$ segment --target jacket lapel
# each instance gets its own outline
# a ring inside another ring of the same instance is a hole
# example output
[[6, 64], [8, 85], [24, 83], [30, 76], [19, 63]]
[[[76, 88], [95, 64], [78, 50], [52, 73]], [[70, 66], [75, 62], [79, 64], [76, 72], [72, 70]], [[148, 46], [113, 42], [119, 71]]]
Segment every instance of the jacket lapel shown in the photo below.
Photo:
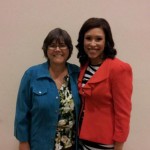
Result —
[[96, 72], [87, 83], [89, 84], [93, 83], [91, 84], [95, 83], [100, 82], [106, 79], [107, 77], [108, 79], [109, 69], [109, 63], [107, 59], [106, 59], [99, 68]]
[[85, 95], [91, 96], [92, 91], [92, 87], [93, 89], [96, 83], [100, 83], [101, 82], [107, 78], [108, 78], [109, 72], [109, 59], [106, 59], [102, 64], [98, 70], [96, 72], [89, 80], [85, 85], [86, 86], [82, 87], [82, 80], [85, 72], [87, 68], [88, 64], [86, 64], [82, 69], [81, 67], [80, 75], [78, 81], [79, 93], [84, 96]]

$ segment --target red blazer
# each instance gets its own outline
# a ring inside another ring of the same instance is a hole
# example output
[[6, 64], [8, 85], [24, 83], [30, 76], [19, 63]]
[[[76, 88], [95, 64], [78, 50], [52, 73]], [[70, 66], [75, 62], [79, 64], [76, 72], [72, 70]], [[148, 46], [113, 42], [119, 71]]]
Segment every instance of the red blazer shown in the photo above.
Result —
[[126, 140], [129, 132], [129, 127], [131, 107], [132, 82], [132, 71], [130, 65], [116, 58], [112, 59], [107, 58], [103, 63], [97, 71], [85, 85], [86, 86], [82, 87], [82, 79], [87, 68], [88, 64], [82, 67], [80, 73], [78, 81], [79, 94], [80, 92], [82, 99], [82, 111], [84, 106], [84, 116], [80, 130], [80, 138], [91, 141], [106, 144], [111, 144], [115, 142], [113, 141], [123, 142]]

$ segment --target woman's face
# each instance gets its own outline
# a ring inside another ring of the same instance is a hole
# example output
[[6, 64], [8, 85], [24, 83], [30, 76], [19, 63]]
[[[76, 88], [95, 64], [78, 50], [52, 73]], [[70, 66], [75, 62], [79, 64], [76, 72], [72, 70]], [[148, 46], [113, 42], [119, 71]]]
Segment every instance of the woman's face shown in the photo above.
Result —
[[104, 31], [100, 28], [94, 28], [89, 30], [85, 33], [84, 38], [84, 50], [90, 60], [91, 64], [93, 64], [93, 65], [101, 63], [101, 61], [102, 61], [100, 56], [101, 56], [105, 47], [105, 35]]
[[69, 50], [67, 46], [64, 42], [65, 41], [61, 41], [59, 42], [55, 40], [48, 46], [48, 49], [47, 54], [49, 61], [50, 59], [50, 63], [53, 64], [57, 65], [61, 64], [65, 64], [68, 58], [69, 54]]

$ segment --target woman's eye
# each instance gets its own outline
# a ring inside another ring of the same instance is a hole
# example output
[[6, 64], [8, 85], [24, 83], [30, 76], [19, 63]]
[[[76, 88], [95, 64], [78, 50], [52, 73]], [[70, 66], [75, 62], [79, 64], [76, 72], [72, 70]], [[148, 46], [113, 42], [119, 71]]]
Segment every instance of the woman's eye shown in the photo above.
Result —
[[55, 47], [57, 46], [53, 44], [51, 45], [49, 46], [51, 47]]
[[91, 37], [85, 37], [85, 39], [90, 41], [91, 39]]
[[102, 39], [103, 38], [99, 37], [94, 40], [98, 41], [101, 41]]

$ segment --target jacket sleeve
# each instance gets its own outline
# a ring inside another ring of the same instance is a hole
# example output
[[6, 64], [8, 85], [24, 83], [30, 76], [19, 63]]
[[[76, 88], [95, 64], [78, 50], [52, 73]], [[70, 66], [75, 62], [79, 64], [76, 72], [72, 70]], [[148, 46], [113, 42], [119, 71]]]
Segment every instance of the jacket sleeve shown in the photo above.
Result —
[[30, 77], [26, 72], [22, 78], [19, 89], [17, 98], [16, 109], [15, 121], [14, 128], [14, 134], [17, 139], [22, 142], [27, 142], [29, 139], [29, 135], [30, 115], [31, 102], [30, 91]]
[[115, 126], [113, 140], [118, 142], [122, 142], [126, 141], [127, 137], [128, 137], [129, 131], [130, 115], [132, 106], [131, 105], [132, 86], [132, 70], [129, 64], [125, 63], [123, 63], [114, 67], [114, 68], [111, 74], [112, 93], [114, 106], [115, 120]]

